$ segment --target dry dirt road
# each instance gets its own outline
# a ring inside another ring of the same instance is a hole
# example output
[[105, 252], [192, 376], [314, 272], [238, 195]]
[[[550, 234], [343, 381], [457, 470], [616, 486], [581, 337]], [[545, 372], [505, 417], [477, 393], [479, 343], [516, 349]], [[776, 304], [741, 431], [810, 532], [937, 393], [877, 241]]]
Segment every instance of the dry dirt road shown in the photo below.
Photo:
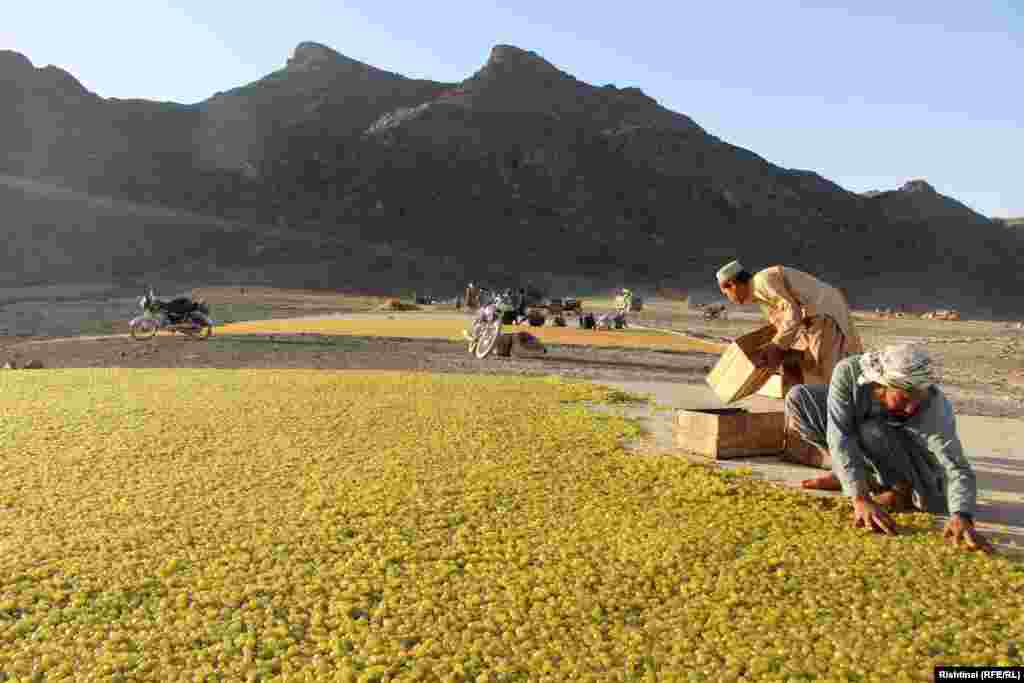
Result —
[[[46, 367], [157, 367], [382, 369], [490, 374], [553, 375], [597, 381], [652, 381], [702, 385], [718, 355], [698, 351], [684, 352], [550, 345], [544, 356], [501, 358], [494, 356], [482, 361], [469, 356], [463, 343], [441, 340], [302, 334], [234, 335], [218, 333], [202, 342], [163, 334], [150, 341], [138, 342], [123, 334], [39, 338], [0, 336], [0, 365], [9, 360], [22, 367], [28, 360], [38, 360]], [[1024, 418], [1024, 387], [1014, 383], [1012, 371], [1022, 365], [1020, 335], [995, 329], [960, 329], [961, 336], [947, 323], [928, 330], [862, 324], [866, 341], [875, 344], [908, 339], [925, 340], [942, 365], [943, 387], [958, 413], [994, 417]], [[756, 316], [735, 317], [725, 324], [702, 323], [693, 316], [659, 316], [655, 313], [638, 316], [637, 324], [685, 333], [706, 339], [729, 338], [759, 325]], [[280, 317], [425, 318], [469, 319], [451, 311], [382, 312], [358, 311], [331, 312], [322, 310], [312, 314], [292, 309]]]
[[481, 361], [469, 355], [464, 343], [436, 340], [300, 334], [274, 335], [218, 335], [207, 340], [193, 341], [177, 336], [163, 336], [144, 342], [135, 341], [126, 335], [95, 336], [79, 338], [23, 339], [0, 344], [0, 362], [11, 360], [20, 367], [30, 360], [38, 360], [47, 368], [92, 367], [162, 367], [377, 369], [491, 374], [554, 375], [592, 380], [638, 379], [700, 383], [717, 357], [712, 354], [695, 352], [687, 353], [572, 346], [548, 346], [548, 353], [541, 356], [502, 358], [494, 356]]

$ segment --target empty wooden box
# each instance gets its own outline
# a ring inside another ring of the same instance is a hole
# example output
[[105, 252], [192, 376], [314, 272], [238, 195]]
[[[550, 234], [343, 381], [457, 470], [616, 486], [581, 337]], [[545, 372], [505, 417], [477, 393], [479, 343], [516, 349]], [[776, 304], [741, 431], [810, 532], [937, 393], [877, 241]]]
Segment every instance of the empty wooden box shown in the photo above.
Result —
[[727, 404], [735, 402], [754, 394], [766, 384], [775, 373], [772, 369], [755, 367], [751, 359], [753, 353], [770, 342], [776, 333], [775, 326], [768, 325], [738, 338], [727, 348], [709, 374], [706, 379], [721, 401]]
[[783, 451], [785, 423], [783, 411], [753, 412], [738, 408], [679, 409], [676, 419], [676, 445], [683, 450], [713, 459], [723, 459], [775, 454]]

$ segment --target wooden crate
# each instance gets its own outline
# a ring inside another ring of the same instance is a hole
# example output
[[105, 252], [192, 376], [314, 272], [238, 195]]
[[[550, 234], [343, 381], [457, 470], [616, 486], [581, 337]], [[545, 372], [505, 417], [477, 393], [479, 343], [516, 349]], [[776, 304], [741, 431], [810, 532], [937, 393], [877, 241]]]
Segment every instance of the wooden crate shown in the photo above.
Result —
[[774, 373], [773, 369], [756, 367], [750, 359], [753, 353], [770, 342], [776, 333], [774, 326], [768, 325], [736, 339], [726, 350], [705, 379], [722, 402], [727, 404], [735, 402], [754, 394], [768, 382]]
[[723, 459], [776, 454], [784, 449], [785, 420], [783, 411], [752, 412], [739, 408], [679, 409], [676, 419], [676, 445], [683, 450], [713, 459]]

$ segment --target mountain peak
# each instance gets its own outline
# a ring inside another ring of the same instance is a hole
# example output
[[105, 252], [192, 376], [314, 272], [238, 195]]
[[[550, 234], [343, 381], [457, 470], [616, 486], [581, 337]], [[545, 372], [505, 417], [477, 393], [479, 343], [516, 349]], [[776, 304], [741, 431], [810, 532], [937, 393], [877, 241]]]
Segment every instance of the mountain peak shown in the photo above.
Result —
[[9, 50], [0, 50], [0, 73], [12, 73], [30, 71], [34, 69], [33, 63], [25, 56], [20, 53]]
[[52, 89], [65, 95], [87, 95], [91, 94], [75, 77], [65, 70], [53, 65], [38, 68], [34, 66], [30, 59], [18, 52], [7, 50], [0, 50], [0, 73], [16, 83], [33, 83]]
[[323, 72], [331, 76], [346, 74], [362, 79], [383, 77], [392, 80], [396, 79], [407, 80], [404, 76], [384, 70], [346, 56], [320, 43], [309, 41], [305, 41], [298, 44], [286, 64], [285, 71], [294, 74], [300, 73]]
[[500, 65], [506, 68], [527, 68], [537, 71], [559, 72], [559, 70], [538, 54], [512, 45], [500, 44], [493, 47], [485, 67]]
[[900, 189], [901, 192], [914, 193], [937, 194], [936, 190], [926, 181], [922, 179], [916, 179], [906, 182]]
[[304, 41], [297, 45], [287, 63], [287, 68], [298, 69], [312, 69], [324, 65], [340, 62], [346, 59], [341, 54], [326, 46], [316, 42]]
[[559, 98], [558, 91], [565, 95], [566, 90], [574, 90], [582, 85], [571, 76], [561, 71], [538, 54], [512, 45], [498, 44], [493, 47], [485, 64], [475, 73], [463, 82], [462, 89], [477, 96], [485, 94], [489, 98], [497, 97], [500, 101], [496, 108], [504, 110], [520, 110], [524, 102], [515, 102], [525, 97], [535, 103], [542, 100], [550, 104]]

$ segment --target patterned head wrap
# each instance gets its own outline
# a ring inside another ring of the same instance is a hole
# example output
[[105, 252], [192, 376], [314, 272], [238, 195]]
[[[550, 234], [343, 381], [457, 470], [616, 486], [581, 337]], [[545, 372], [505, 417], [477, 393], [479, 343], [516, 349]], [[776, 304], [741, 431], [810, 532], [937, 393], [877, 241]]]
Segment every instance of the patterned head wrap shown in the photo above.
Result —
[[911, 344], [890, 345], [882, 350], [868, 352], [862, 355], [860, 361], [862, 372], [857, 384], [877, 383], [889, 387], [909, 391], [929, 388], [935, 380], [932, 364], [932, 360], [927, 352], [922, 346]]

